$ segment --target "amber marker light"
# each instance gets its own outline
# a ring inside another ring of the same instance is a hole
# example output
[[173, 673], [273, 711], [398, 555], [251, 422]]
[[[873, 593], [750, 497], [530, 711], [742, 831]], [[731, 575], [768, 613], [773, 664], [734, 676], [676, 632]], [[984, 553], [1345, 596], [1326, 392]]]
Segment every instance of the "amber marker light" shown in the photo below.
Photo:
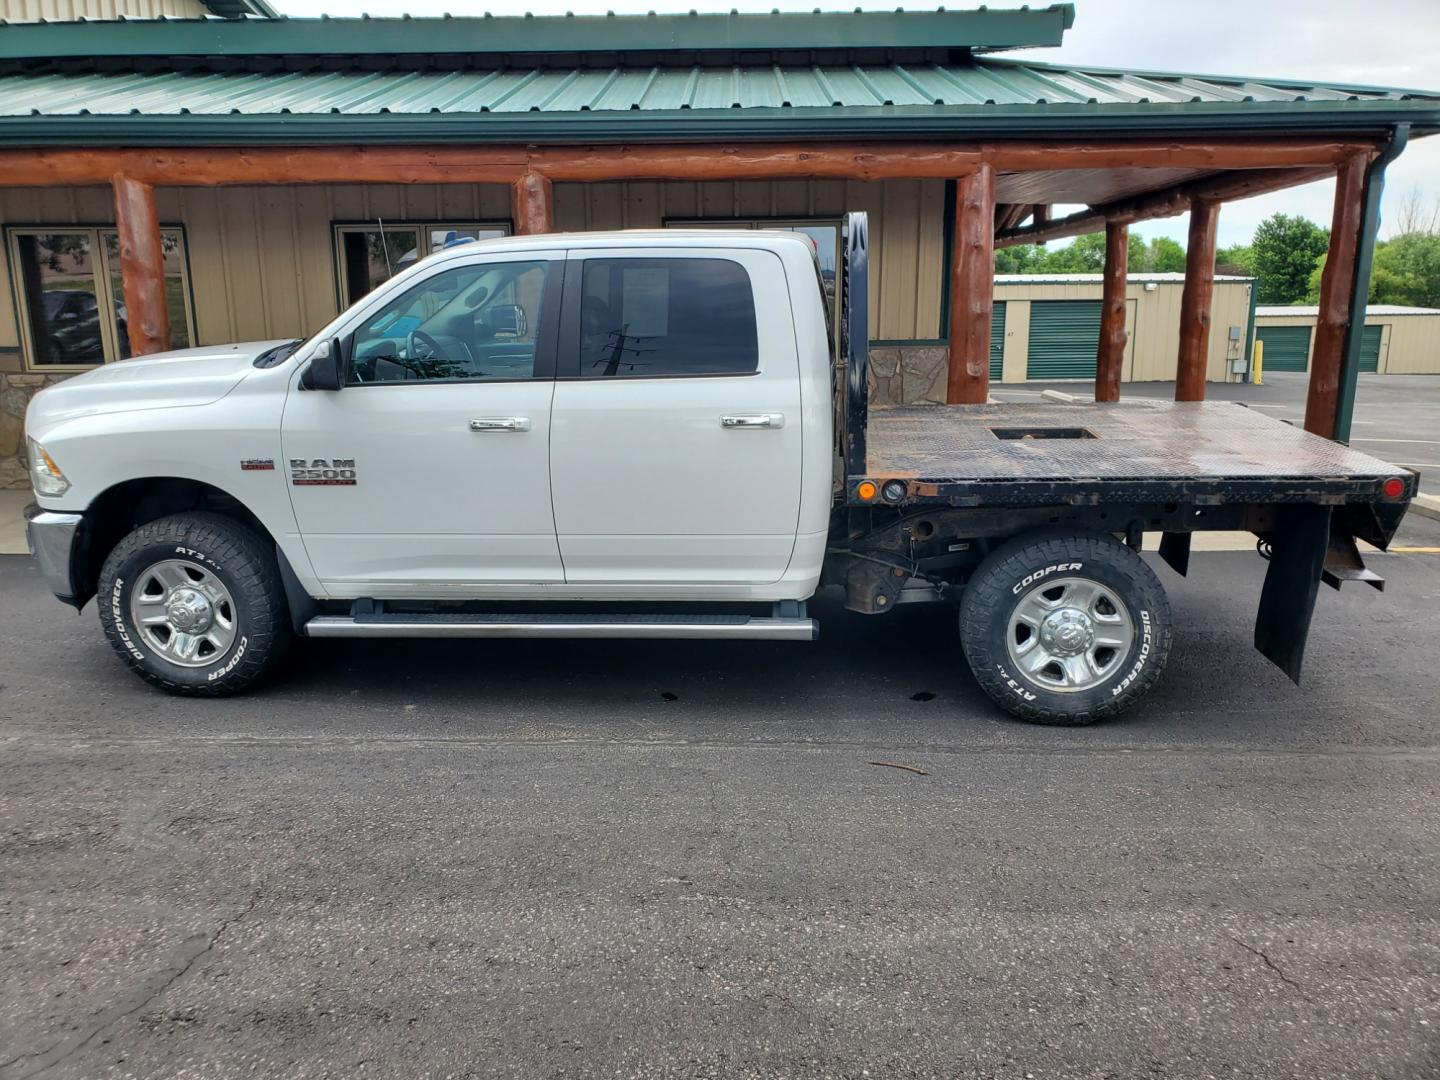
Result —
[[876, 484], [868, 479], [858, 484], [856, 490], [857, 496], [863, 501], [871, 501], [875, 499], [878, 490]]

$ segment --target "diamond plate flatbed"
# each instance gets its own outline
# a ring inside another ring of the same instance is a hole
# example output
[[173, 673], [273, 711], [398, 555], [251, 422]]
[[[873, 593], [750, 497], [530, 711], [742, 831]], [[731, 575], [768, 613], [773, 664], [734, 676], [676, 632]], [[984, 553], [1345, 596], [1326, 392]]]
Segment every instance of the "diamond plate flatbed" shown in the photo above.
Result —
[[[852, 504], [863, 504], [854, 491], [861, 479], [907, 481], [907, 503], [939, 501], [956, 506], [1027, 506], [1148, 500], [1193, 502], [1198, 504], [1312, 502], [1405, 502], [1414, 496], [1418, 478], [1410, 472], [1236, 403], [1134, 401], [1111, 403], [1041, 403], [873, 408], [867, 420], [865, 476], [851, 476], [847, 486]], [[1397, 477], [1406, 483], [1402, 496], [1387, 498], [1381, 490], [1385, 481]], [[1086, 437], [1044, 437], [1058, 430]]]

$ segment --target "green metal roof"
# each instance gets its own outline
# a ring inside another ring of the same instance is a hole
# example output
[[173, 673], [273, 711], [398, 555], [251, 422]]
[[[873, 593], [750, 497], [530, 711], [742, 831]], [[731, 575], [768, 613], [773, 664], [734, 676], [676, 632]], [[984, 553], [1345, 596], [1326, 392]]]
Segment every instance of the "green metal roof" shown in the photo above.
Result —
[[[145, 58], [375, 57], [506, 56], [553, 55], [559, 64], [574, 63], [574, 54], [653, 52], [658, 53], [847, 50], [878, 49], [991, 50], [1060, 45], [1075, 16], [1072, 3], [1041, 8], [829, 13], [709, 14], [626, 16], [500, 17], [383, 18], [173, 19], [115, 22], [16, 24], [0, 34], [0, 60], [115, 60], [130, 64]], [[251, 6], [232, 0], [231, 7]]]
[[1075, 16], [1072, 4], [1033, 9], [795, 14], [398, 19], [160, 20], [6, 26], [0, 36], [0, 144], [260, 144], [346, 142], [526, 142], [853, 137], [953, 138], [1068, 134], [1378, 132], [1408, 121], [1419, 135], [1440, 128], [1440, 92], [1029, 63], [977, 51], [1058, 43]]
[[1005, 137], [1038, 133], [1367, 132], [1410, 121], [1418, 132], [1440, 128], [1440, 93], [1266, 80], [1060, 67], [981, 57], [961, 63], [791, 64], [660, 67], [324, 70], [219, 73], [206, 71], [40, 73], [0, 75], [0, 142], [10, 144], [101, 143], [474, 142], [857, 136], [873, 137]]

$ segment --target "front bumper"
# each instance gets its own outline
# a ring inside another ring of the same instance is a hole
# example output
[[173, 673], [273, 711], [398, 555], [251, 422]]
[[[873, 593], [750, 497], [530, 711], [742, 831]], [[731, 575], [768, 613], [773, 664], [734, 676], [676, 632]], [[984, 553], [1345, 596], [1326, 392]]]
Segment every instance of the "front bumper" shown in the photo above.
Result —
[[31, 555], [37, 562], [47, 585], [61, 602], [74, 605], [77, 593], [74, 583], [72, 558], [82, 515], [78, 514], [47, 511], [32, 503], [24, 511], [28, 547]]

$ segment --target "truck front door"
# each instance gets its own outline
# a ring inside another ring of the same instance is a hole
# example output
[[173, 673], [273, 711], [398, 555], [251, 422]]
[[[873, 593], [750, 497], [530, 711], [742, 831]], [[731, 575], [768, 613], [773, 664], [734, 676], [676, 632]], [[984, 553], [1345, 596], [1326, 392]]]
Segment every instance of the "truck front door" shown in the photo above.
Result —
[[713, 248], [574, 249], [567, 265], [557, 389], [552, 413], [551, 469], [557, 530], [568, 583], [618, 586], [730, 586], [768, 584], [784, 575], [795, 545], [801, 490], [801, 406], [798, 358], [784, 267], [771, 251]]
[[283, 447], [295, 516], [317, 577], [337, 595], [395, 594], [393, 585], [409, 596], [474, 594], [476, 586], [562, 582], [563, 578], [551, 506], [548, 449], [563, 253], [522, 252], [444, 261], [427, 277], [359, 309], [341, 339], [347, 377], [341, 393], [291, 389], [283, 421]]

